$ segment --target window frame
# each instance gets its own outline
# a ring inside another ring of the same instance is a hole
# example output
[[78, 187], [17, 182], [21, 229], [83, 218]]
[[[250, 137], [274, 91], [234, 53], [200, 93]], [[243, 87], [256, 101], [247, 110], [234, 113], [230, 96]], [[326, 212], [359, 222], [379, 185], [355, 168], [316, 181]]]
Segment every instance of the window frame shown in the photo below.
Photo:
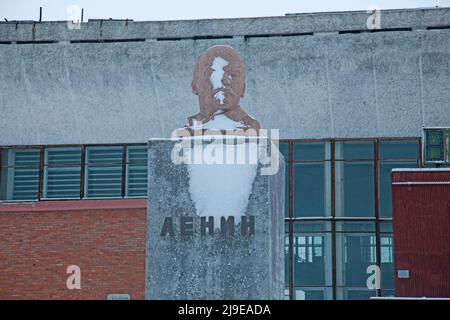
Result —
[[[419, 169], [424, 167], [423, 156], [423, 138], [419, 136], [414, 137], [389, 137], [343, 138], [311, 139], [280, 139], [280, 144], [284, 144], [284, 150], [289, 153], [286, 158], [286, 164], [289, 171], [289, 181], [285, 182], [288, 189], [289, 199], [286, 199], [288, 212], [285, 216], [285, 223], [288, 229], [287, 234], [289, 238], [288, 246], [289, 258], [289, 273], [288, 278], [290, 282], [285, 284], [289, 291], [289, 297], [291, 300], [295, 299], [295, 292], [293, 262], [293, 245], [294, 223], [298, 222], [315, 221], [331, 221], [332, 228], [331, 232], [332, 236], [332, 299], [335, 300], [341, 298], [342, 293], [347, 287], [341, 287], [336, 284], [336, 236], [338, 232], [336, 230], [336, 223], [340, 221], [371, 222], [375, 223], [376, 258], [377, 266], [381, 268], [381, 236], [383, 233], [380, 229], [380, 224], [388, 222], [392, 222], [392, 217], [386, 217], [380, 216], [379, 200], [380, 194], [379, 184], [380, 180], [379, 165], [379, 147], [380, 142], [389, 141], [399, 141], [403, 140], [412, 141], [417, 141], [418, 153], [419, 157], [418, 165]], [[336, 143], [341, 141], [348, 142], [373, 142], [373, 164], [374, 176], [373, 183], [374, 209], [375, 215], [372, 217], [354, 217], [336, 216], [336, 200], [335, 187], [336, 163], [340, 159], [336, 160], [335, 147]], [[326, 186], [331, 188], [331, 216], [319, 217], [302, 217], [294, 216], [293, 207], [293, 164], [297, 161], [293, 161], [293, 144], [299, 142], [327, 142], [328, 140], [331, 144], [331, 186]], [[391, 292], [389, 288], [383, 288], [383, 282], [380, 289], [376, 291], [376, 296], [382, 296], [384, 292]], [[357, 288], [348, 287], [351, 290]]]
[[[53, 144], [45, 145], [10, 145], [0, 146], [0, 178], [5, 170], [2, 168], [10, 166], [4, 166], [2, 157], [4, 150], [31, 149], [40, 149], [39, 164], [38, 193], [37, 198], [20, 200], [10, 199], [0, 199], [0, 203], [30, 202], [45, 201], [77, 200], [114, 199], [144, 199], [148, 196], [127, 196], [126, 185], [126, 173], [127, 169], [126, 152], [122, 152], [122, 159], [121, 164], [122, 168], [121, 189], [121, 196], [113, 197], [85, 197], [86, 183], [86, 165], [86, 148], [91, 147], [110, 147], [119, 146], [126, 150], [129, 146], [147, 146], [147, 143], [113, 143], [109, 144], [63, 144], [57, 145]], [[80, 194], [78, 197], [48, 198], [44, 196], [45, 170], [45, 159], [46, 149], [55, 148], [74, 148], [76, 147], [81, 148], [80, 179]]]

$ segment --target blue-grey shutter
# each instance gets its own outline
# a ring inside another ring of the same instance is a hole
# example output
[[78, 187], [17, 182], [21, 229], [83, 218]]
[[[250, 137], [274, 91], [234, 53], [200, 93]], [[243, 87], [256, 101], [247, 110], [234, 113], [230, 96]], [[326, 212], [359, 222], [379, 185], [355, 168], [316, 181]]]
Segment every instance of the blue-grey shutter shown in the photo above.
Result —
[[85, 186], [85, 196], [89, 198], [99, 198], [122, 197], [122, 188], [122, 146], [112, 146], [110, 147], [90, 147], [86, 148], [86, 166], [85, 177], [86, 181]]
[[70, 148], [50, 148], [46, 149], [45, 153], [44, 198], [80, 198], [81, 154], [81, 147], [72, 147]]
[[147, 145], [141, 146], [127, 146], [127, 164], [126, 197], [143, 197], [147, 196]]
[[38, 198], [39, 173], [40, 149], [16, 149], [14, 152], [14, 173], [13, 177], [14, 181], [13, 186], [13, 200], [33, 200]]

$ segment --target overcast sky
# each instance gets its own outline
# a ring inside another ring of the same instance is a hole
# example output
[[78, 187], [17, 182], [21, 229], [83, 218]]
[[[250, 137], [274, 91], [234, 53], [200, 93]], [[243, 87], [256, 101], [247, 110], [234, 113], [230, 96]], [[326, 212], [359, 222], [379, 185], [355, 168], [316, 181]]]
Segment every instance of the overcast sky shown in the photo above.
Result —
[[308, 1], [298, 0], [186, 0], [128, 0], [124, 1], [112, 0], [0, 0], [0, 19], [17, 20], [37, 20], [39, 16], [39, 7], [43, 6], [43, 20], [68, 20], [79, 13], [78, 8], [84, 8], [84, 21], [90, 18], [127, 18], [137, 20], [167, 20], [217, 18], [275, 16], [290, 13], [335, 11], [358, 10], [366, 10], [371, 6], [375, 5], [382, 9], [430, 7], [450, 7], [450, 0], [374, 0], [370, 1], [362, 0], [312, 0]]

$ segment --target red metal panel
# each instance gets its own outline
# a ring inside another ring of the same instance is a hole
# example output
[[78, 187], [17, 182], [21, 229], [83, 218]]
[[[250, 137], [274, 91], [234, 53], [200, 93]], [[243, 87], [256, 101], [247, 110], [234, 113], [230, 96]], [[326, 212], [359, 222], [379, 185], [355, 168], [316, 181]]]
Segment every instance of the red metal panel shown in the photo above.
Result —
[[[421, 171], [408, 172], [404, 171], [392, 173], [392, 190], [393, 212], [394, 241], [395, 285], [396, 296], [403, 297], [450, 297], [450, 184], [444, 184], [450, 181], [450, 171], [429, 171], [425, 169]], [[398, 278], [398, 270], [409, 270], [409, 278]], [[427, 181], [427, 184], [420, 184]]]

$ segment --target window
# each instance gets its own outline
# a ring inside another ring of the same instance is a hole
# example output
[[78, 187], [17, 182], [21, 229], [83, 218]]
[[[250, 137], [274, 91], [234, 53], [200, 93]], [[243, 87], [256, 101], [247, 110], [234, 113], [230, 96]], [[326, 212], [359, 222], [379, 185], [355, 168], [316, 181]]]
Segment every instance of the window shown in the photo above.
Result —
[[353, 217], [375, 217], [374, 177], [374, 147], [373, 142], [346, 142], [336, 142], [335, 151], [335, 182], [336, 204], [336, 216]]
[[289, 199], [289, 178], [290, 174], [289, 167], [290, 169], [289, 147], [289, 143], [280, 143], [279, 145], [279, 149], [282, 154], [283, 154], [285, 162], [285, 217], [289, 217], [289, 210], [290, 206]]
[[40, 148], [24, 148], [22, 149], [4, 149], [1, 153], [1, 167], [0, 200], [38, 200], [39, 183]]
[[338, 286], [366, 288], [366, 284], [368, 276], [367, 271], [368, 267], [377, 263], [376, 256], [376, 246], [375, 223], [357, 222], [336, 222], [336, 259], [338, 262], [336, 267], [337, 271], [337, 276], [336, 280]]
[[366, 288], [337, 288], [337, 298], [340, 300], [367, 300], [371, 298], [369, 297], [373, 297], [377, 295], [375, 290], [369, 290]]
[[[286, 215], [285, 222], [293, 227], [293, 234], [286, 234], [286, 273], [293, 271], [286, 279], [286, 284], [293, 299], [366, 299], [379, 293], [383, 296], [393, 295], [394, 280], [391, 194], [391, 182], [390, 173], [393, 168], [410, 167], [418, 167], [420, 163], [420, 138], [396, 139], [378, 139], [311, 141], [285, 140], [279, 145], [287, 162], [287, 171], [291, 173], [286, 176], [286, 210], [291, 209], [291, 214]], [[381, 291], [367, 289], [367, 266], [379, 265], [381, 269]], [[290, 235], [292, 243], [287, 242]], [[378, 199], [375, 195], [378, 187]], [[334, 149], [334, 157], [330, 156]]]
[[418, 140], [392, 140], [387, 141], [379, 141], [379, 210], [380, 217], [387, 218], [392, 218], [391, 176], [391, 171], [395, 168], [417, 168], [419, 165], [420, 153]]
[[285, 223], [285, 284], [287, 287], [289, 293], [289, 281], [290, 275], [289, 260], [290, 254], [289, 249], [290, 251], [289, 244], [289, 236], [290, 232], [289, 227], [289, 223]]
[[385, 291], [394, 289], [394, 278], [395, 280], [394, 271], [394, 266], [393, 243], [393, 237], [392, 222], [381, 222], [380, 225], [380, 235], [381, 257], [381, 288]]
[[109, 146], [107, 147], [86, 147], [85, 182], [85, 197], [90, 198], [105, 198], [122, 197], [122, 158], [123, 146]]
[[293, 144], [293, 215], [296, 217], [306, 217], [329, 216], [331, 211], [331, 185], [330, 142], [300, 142]]
[[300, 288], [295, 288], [294, 294], [295, 292], [294, 299], [297, 300], [331, 300], [332, 298], [332, 288], [308, 287], [304, 287]]
[[14, 201], [19, 200], [61, 199], [102, 198], [146, 197], [147, 191], [147, 145], [137, 145], [86, 146], [32, 147], [0, 148], [0, 200]]
[[294, 286], [299, 287], [307, 287], [316, 286], [323, 287], [332, 285], [332, 263], [331, 240], [331, 226], [330, 222], [302, 222], [294, 222], [293, 249], [293, 259], [294, 281]]
[[81, 159], [81, 147], [72, 147], [68, 148], [45, 148], [44, 172], [43, 197], [50, 199], [54, 198], [67, 199], [80, 197]]
[[128, 146], [126, 154], [127, 171], [126, 180], [126, 197], [142, 197], [147, 195], [147, 166], [148, 168], [147, 159], [147, 146]]
[[425, 162], [444, 162], [448, 159], [448, 154], [446, 154], [446, 139], [449, 134], [450, 130], [448, 129], [424, 129], [425, 137]]

